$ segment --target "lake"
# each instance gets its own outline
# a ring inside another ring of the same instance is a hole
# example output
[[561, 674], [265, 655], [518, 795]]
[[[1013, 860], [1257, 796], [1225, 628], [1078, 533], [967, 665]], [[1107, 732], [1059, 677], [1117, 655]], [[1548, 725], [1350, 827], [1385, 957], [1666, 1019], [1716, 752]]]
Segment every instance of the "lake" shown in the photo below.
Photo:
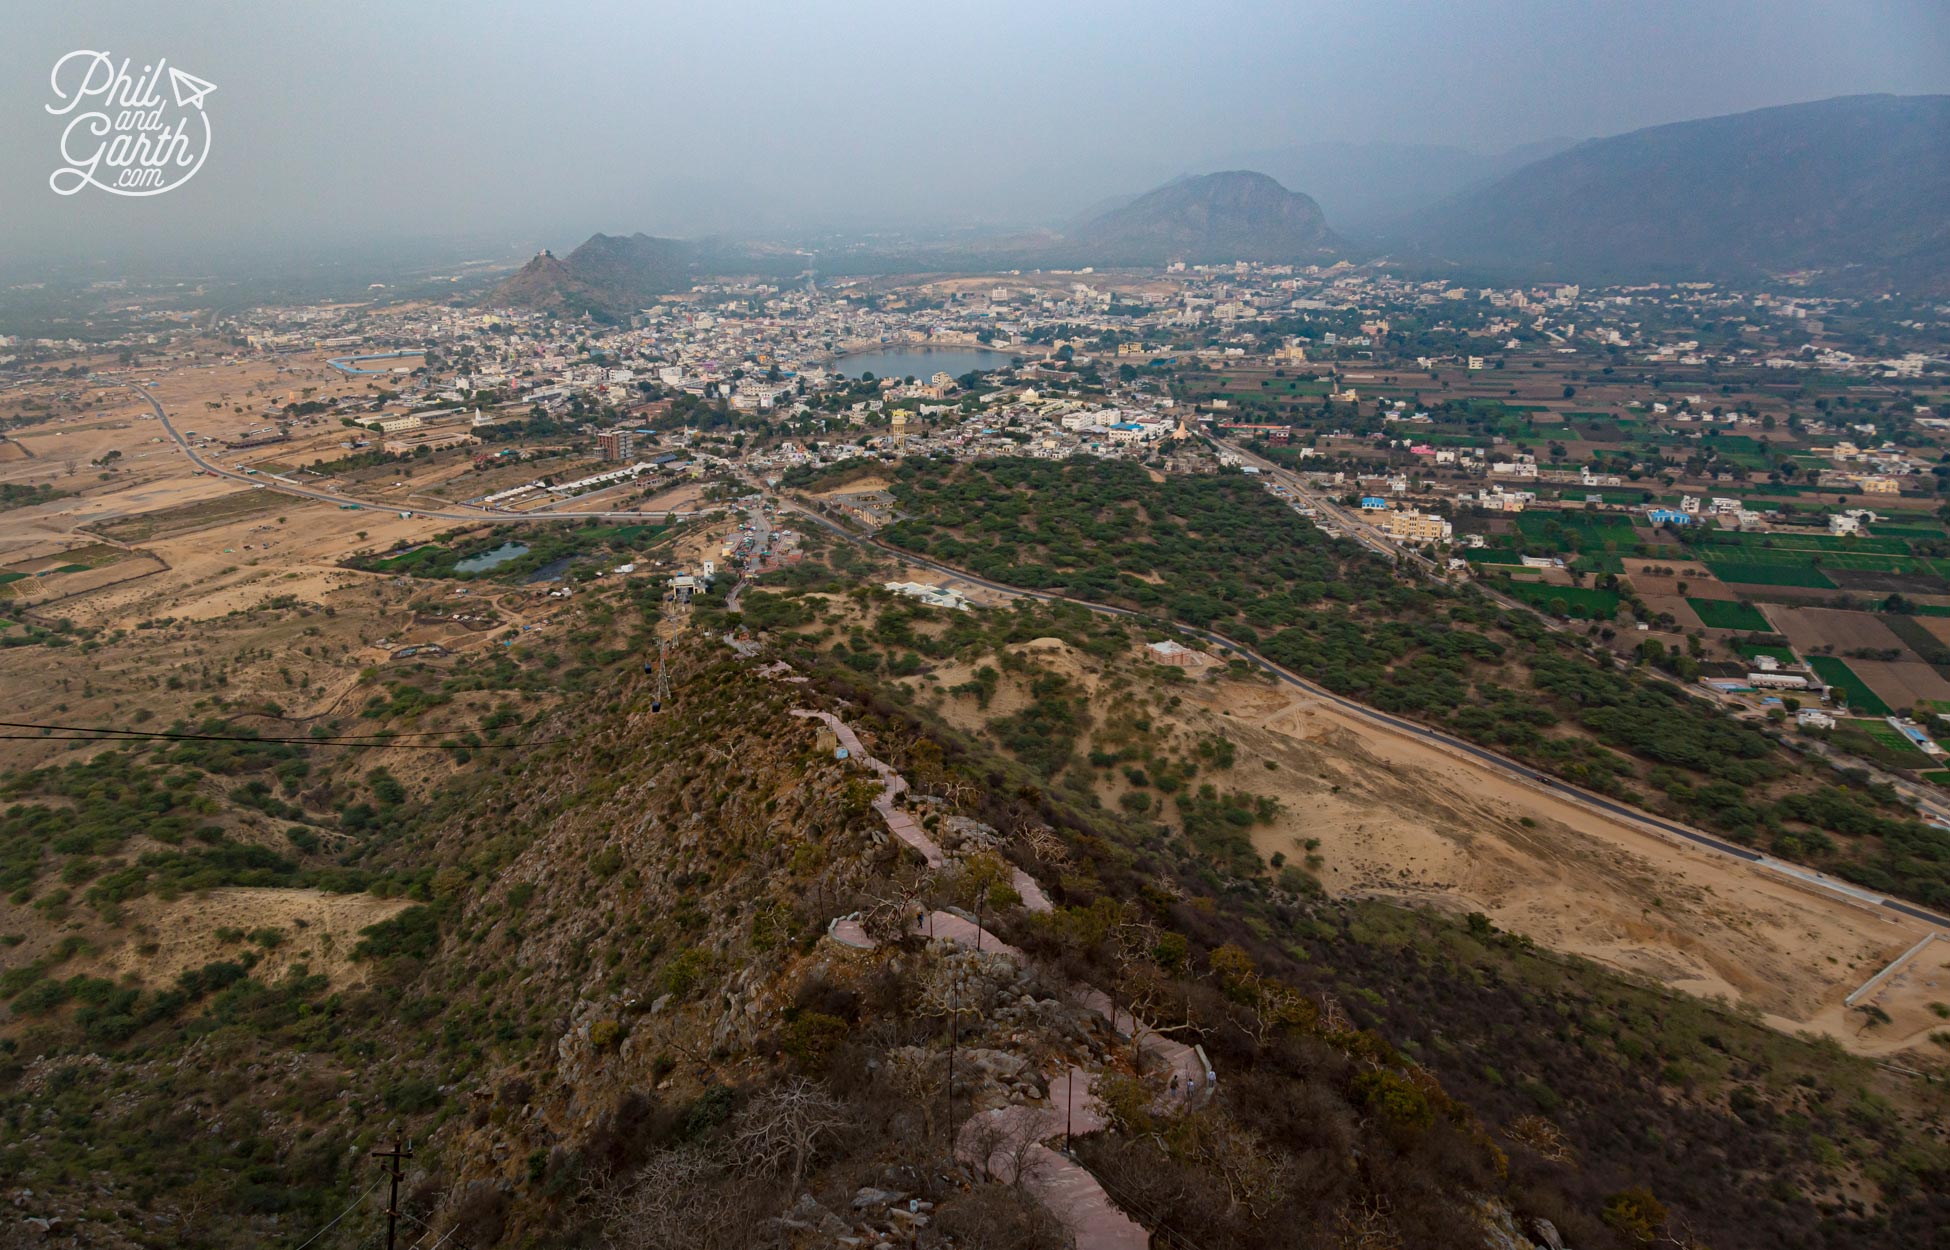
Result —
[[1012, 358], [1010, 353], [978, 348], [898, 347], [844, 356], [835, 362], [834, 368], [843, 375], [857, 378], [870, 371], [876, 378], [901, 378], [912, 376], [925, 382], [938, 372], [945, 372], [954, 378], [972, 371], [987, 371], [1007, 366]]
[[456, 572], [468, 574], [482, 572], [499, 566], [526, 554], [530, 549], [521, 543], [507, 542], [497, 547], [456, 563], [454, 567]]
[[559, 579], [576, 557], [572, 554], [547, 562], [524, 580], [524, 584], [551, 582]]

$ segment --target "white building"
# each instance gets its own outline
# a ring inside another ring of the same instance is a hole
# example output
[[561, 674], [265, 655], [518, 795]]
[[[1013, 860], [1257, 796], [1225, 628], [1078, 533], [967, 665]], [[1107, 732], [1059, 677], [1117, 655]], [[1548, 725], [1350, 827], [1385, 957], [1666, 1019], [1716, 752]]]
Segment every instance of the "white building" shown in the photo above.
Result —
[[945, 609], [967, 611], [971, 605], [966, 597], [952, 589], [913, 582], [886, 582], [884, 587], [887, 591], [920, 601], [928, 605]]

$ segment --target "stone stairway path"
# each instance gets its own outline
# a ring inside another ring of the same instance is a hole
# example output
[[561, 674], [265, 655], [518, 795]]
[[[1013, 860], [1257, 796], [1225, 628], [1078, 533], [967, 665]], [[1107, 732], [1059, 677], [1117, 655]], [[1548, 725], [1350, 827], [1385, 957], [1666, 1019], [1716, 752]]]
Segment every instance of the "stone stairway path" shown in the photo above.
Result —
[[791, 709], [790, 715], [819, 720], [832, 730], [850, 757], [880, 776], [883, 784], [882, 792], [872, 803], [893, 835], [922, 854], [931, 870], [945, 866], [946, 857], [941, 849], [922, 829], [919, 823], [911, 814], [896, 807], [895, 800], [908, 789], [908, 783], [895, 769], [865, 752], [852, 728], [829, 712]]
[[1094, 1177], [1068, 1156], [1042, 1143], [1059, 1136], [1092, 1134], [1108, 1126], [1103, 1107], [1092, 1091], [1092, 1077], [1074, 1066], [1049, 1080], [1049, 1098], [1046, 1104], [1009, 1106], [972, 1116], [957, 1133], [957, 1157], [1003, 1184], [1018, 1184], [1037, 1197], [1074, 1236], [1077, 1250], [1145, 1250], [1150, 1240], [1147, 1231], [1114, 1205]]
[[[1106, 1126], [1102, 1105], [1092, 1091], [1090, 1074], [1074, 1067], [1049, 1079], [1049, 1100], [1039, 1104], [1018, 1104], [973, 1115], [957, 1133], [957, 1158], [1006, 1183], [1018, 1183], [1034, 1194], [1070, 1233], [1078, 1250], [1147, 1250], [1150, 1235], [1114, 1204], [1093, 1175], [1075, 1160], [1044, 1143], [1060, 1135], [1094, 1133]], [[1197, 1050], [1154, 1032], [1095, 987], [1072, 990], [1072, 1001], [1104, 1019], [1118, 1036], [1137, 1037], [1138, 1051], [1171, 1073], [1165, 1101], [1191, 1106], [1210, 1094], [1215, 1077]], [[920, 853], [933, 870], [946, 865], [946, 855], [911, 814], [895, 806], [909, 784], [895, 769], [867, 753], [852, 728], [830, 712], [791, 708], [792, 716], [820, 721], [832, 731], [851, 759], [881, 777], [882, 791], [872, 804], [891, 834]], [[963, 916], [939, 909], [915, 914], [911, 932], [1026, 963], [1025, 954]], [[828, 933], [838, 944], [869, 950], [877, 944], [855, 917], [839, 917], [829, 924]], [[1050, 912], [1052, 903], [1038, 882], [1021, 868], [1012, 868], [1012, 884], [1029, 911]]]

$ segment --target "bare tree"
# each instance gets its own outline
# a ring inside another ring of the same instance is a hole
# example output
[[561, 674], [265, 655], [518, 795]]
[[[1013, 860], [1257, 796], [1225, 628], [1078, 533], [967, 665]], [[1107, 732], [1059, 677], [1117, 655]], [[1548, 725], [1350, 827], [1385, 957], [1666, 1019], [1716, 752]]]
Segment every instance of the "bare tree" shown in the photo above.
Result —
[[1308, 1026], [1320, 1019], [1321, 1011], [1311, 999], [1297, 989], [1279, 980], [1262, 976], [1255, 972], [1241, 990], [1254, 1014], [1251, 1023], [1244, 1027], [1262, 1048], [1280, 1029], [1290, 1026]]
[[1283, 1200], [1287, 1191], [1291, 1164], [1288, 1156], [1267, 1148], [1257, 1134], [1226, 1117], [1212, 1113], [1196, 1116], [1189, 1124], [1189, 1144], [1192, 1151], [1224, 1185], [1230, 1207], [1244, 1211], [1253, 1221], [1261, 1220]]
[[[1114, 992], [1122, 997], [1130, 1018], [1133, 1064], [1140, 1067], [1141, 1041], [1146, 1033], [1160, 1035], [1196, 1029], [1184, 990], [1156, 960], [1162, 934], [1156, 925], [1143, 921], [1119, 924], [1110, 934]], [[1113, 1010], [1113, 1029], [1117, 1024]]]
[[1512, 1121], [1504, 1131], [1512, 1139], [1530, 1147], [1545, 1159], [1554, 1162], [1570, 1162], [1574, 1155], [1562, 1131], [1552, 1122], [1541, 1115], [1529, 1114]]
[[1059, 870], [1068, 866], [1070, 857], [1064, 844], [1050, 828], [1038, 821], [1023, 817], [1016, 821], [1015, 836], [1026, 844], [1034, 857], [1043, 864]]
[[888, 1068], [890, 1081], [904, 1103], [921, 1118], [920, 1141], [931, 1143], [937, 1142], [939, 1097], [945, 1082], [946, 1056], [940, 1052], [920, 1047], [908, 1047], [891, 1054]]
[[973, 1116], [958, 1135], [957, 1154], [962, 1160], [980, 1165], [985, 1179], [1020, 1186], [1039, 1173], [1043, 1160], [1038, 1147], [1047, 1125], [1043, 1114], [1027, 1107], [1011, 1106]]
[[984, 1180], [997, 1180], [995, 1164], [999, 1155], [1006, 1156], [1008, 1132], [1007, 1117], [995, 1112], [986, 1112], [969, 1117], [956, 1136], [955, 1152], [958, 1159], [980, 1166]]
[[1322, 1032], [1330, 1036], [1353, 1032], [1354, 1028], [1352, 1022], [1339, 1002], [1332, 995], [1323, 994], [1319, 1006], [1319, 1020]]
[[948, 805], [959, 811], [968, 811], [978, 793], [973, 783], [958, 777], [943, 780], [940, 788], [941, 796]]
[[1403, 1243], [1395, 1226], [1390, 1205], [1384, 1196], [1371, 1194], [1342, 1206], [1337, 1218], [1341, 1245], [1348, 1250], [1399, 1250]]
[[814, 1081], [795, 1077], [758, 1095], [739, 1113], [733, 1124], [728, 1147], [737, 1166], [771, 1172], [789, 1171], [791, 1189], [795, 1191], [803, 1178], [806, 1165], [816, 1155], [821, 1139], [840, 1129], [847, 1121], [845, 1107]]
[[602, 1227], [605, 1245], [614, 1250], [689, 1250], [727, 1244], [746, 1221], [737, 1193], [722, 1184], [718, 1167], [700, 1150], [684, 1149], [659, 1152], [628, 1180], [617, 1185], [600, 1175], [584, 1192]]
[[1010, 1183], [1019, 1187], [1041, 1174], [1048, 1162], [1048, 1156], [1041, 1147], [1041, 1135], [1038, 1130], [1048, 1126], [1039, 1115], [1033, 1113], [1018, 1118], [1005, 1141], [1003, 1157]]
[[872, 899], [860, 912], [860, 923], [869, 936], [880, 942], [897, 942], [910, 934], [917, 919], [925, 914], [927, 909], [923, 897], [927, 882], [920, 874], [910, 871], [903, 864], [903, 870], [896, 873], [887, 891]]

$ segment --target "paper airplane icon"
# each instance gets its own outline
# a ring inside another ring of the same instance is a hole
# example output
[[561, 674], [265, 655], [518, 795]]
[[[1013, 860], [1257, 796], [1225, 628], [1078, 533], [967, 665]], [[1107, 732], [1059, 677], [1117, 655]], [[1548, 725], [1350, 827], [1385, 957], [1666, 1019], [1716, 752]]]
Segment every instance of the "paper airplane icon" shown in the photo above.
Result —
[[202, 108], [204, 97], [216, 89], [215, 85], [171, 66], [169, 72], [172, 87], [178, 106]]

